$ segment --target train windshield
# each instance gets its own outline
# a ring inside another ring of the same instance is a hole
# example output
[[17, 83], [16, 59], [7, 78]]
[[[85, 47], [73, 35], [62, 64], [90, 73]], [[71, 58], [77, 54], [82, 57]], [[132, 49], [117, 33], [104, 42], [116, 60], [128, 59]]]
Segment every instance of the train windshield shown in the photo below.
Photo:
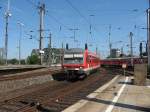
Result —
[[83, 62], [83, 54], [65, 54], [64, 57], [64, 64], [82, 64]]

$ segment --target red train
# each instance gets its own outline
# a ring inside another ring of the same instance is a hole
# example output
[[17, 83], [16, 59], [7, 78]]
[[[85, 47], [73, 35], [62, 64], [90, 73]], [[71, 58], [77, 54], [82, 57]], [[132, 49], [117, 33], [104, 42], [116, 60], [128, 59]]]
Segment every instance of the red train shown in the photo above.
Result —
[[113, 58], [105, 59], [101, 60], [101, 65], [104, 66], [119, 66], [117, 67], [121, 66], [120, 67], [124, 64], [128, 65], [127, 66], [127, 67], [131, 67], [135, 65], [133, 64], [138, 64], [147, 63], [148, 59], [147, 61], [147, 57], [140, 58], [138, 57], [132, 57], [134, 58], [129, 57], [125, 57], [123, 58]]
[[64, 52], [64, 56], [63, 63], [62, 68], [63, 66], [64, 71], [67, 75], [67, 78], [71, 79], [78, 78], [83, 78], [90, 74], [93, 71], [97, 70], [100, 66], [100, 58], [94, 53], [88, 51], [87, 44], [85, 46], [85, 50], [78, 48], [76, 48], [68, 49], [68, 45], [66, 45], [66, 50]]

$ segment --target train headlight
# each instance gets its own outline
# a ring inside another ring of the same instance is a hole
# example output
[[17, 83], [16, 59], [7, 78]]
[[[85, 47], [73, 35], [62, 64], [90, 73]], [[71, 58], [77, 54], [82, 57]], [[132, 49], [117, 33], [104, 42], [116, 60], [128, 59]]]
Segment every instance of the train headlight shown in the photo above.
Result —
[[83, 67], [80, 67], [81, 70]]

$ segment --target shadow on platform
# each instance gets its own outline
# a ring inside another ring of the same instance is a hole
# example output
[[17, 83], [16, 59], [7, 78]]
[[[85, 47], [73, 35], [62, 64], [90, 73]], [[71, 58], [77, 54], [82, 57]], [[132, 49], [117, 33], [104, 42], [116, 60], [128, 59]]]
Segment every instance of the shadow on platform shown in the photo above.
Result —
[[138, 110], [139, 111], [150, 112], [150, 107], [143, 107], [129, 104], [117, 103], [115, 103], [111, 101], [104, 100], [93, 98], [86, 98], [85, 100], [96, 102], [104, 104], [110, 105], [110, 104], [115, 106], [129, 109]]

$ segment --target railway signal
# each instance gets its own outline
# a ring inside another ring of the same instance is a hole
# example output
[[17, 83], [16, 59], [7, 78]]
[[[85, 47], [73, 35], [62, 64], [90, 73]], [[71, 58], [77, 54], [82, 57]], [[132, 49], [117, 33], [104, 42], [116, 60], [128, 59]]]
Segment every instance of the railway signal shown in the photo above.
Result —
[[122, 66], [124, 73], [124, 77], [125, 75], [125, 71], [126, 73], [125, 69], [127, 68], [127, 65], [126, 64], [122, 64]]
[[24, 24], [20, 22], [16, 23], [18, 24], [20, 28], [20, 32], [19, 43], [19, 66], [21, 63], [21, 44], [22, 32], [22, 28], [24, 25]]
[[142, 54], [143, 56], [142, 51], [142, 43], [141, 41], [139, 49], [140, 53], [140, 57], [142, 58]]

